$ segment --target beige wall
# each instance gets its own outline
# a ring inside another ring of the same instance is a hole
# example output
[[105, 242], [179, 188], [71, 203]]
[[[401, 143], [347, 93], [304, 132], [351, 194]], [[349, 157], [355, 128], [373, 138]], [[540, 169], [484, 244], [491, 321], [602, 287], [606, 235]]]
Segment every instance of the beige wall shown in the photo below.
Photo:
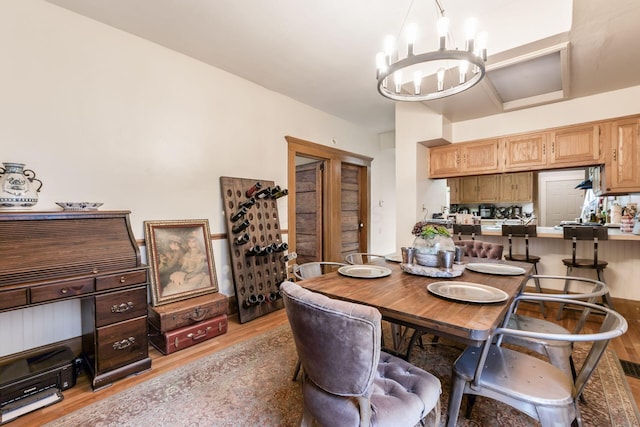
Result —
[[[143, 220], [208, 218], [212, 233], [225, 233], [218, 177], [227, 176], [269, 180], [287, 186], [287, 148], [285, 134], [373, 157], [372, 183], [383, 181], [393, 188], [394, 164], [389, 161], [389, 147], [381, 150], [378, 135], [183, 55], [40, 0], [4, 0], [0, 4], [0, 161], [24, 162], [44, 183], [36, 210], [58, 209], [54, 201], [101, 201], [105, 210], [120, 209], [131, 210], [132, 227], [137, 239], [144, 238]], [[80, 334], [77, 304], [71, 302], [0, 314], [0, 356]], [[227, 253], [227, 241], [216, 240], [213, 247], [220, 291], [230, 296], [234, 293]], [[372, 231], [394, 219], [393, 203], [381, 206], [372, 214]], [[388, 233], [371, 233], [371, 249], [391, 247]], [[287, 229], [287, 198], [281, 198], [278, 204], [281, 226]], [[387, 197], [377, 184], [372, 189], [371, 200], [383, 200]], [[26, 328], [23, 334], [9, 334], [10, 330], [20, 330], [21, 324]]]

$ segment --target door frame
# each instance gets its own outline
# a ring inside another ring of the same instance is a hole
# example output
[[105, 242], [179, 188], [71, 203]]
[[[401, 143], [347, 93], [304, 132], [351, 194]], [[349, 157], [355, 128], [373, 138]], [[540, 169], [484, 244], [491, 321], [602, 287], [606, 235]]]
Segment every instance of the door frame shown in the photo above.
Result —
[[322, 214], [324, 239], [323, 256], [324, 261], [332, 261], [341, 262], [341, 167], [342, 163], [347, 163], [363, 167], [362, 186], [360, 193], [360, 207], [364, 225], [361, 236], [361, 244], [364, 253], [368, 247], [370, 227], [370, 186], [371, 164], [373, 158], [315, 143], [290, 136], [285, 136], [288, 146], [288, 188], [291, 189], [288, 196], [288, 238], [290, 251], [295, 252], [296, 221], [295, 220], [296, 156], [308, 157], [324, 161], [325, 167], [323, 195], [323, 210]]

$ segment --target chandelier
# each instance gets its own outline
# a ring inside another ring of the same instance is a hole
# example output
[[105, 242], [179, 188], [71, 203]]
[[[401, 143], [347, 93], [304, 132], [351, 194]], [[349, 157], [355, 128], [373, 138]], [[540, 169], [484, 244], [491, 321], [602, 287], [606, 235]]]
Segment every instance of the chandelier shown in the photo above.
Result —
[[465, 22], [465, 50], [447, 49], [447, 38], [451, 39], [449, 32], [449, 20], [445, 15], [439, 0], [435, 0], [439, 18], [437, 24], [439, 43], [439, 50], [417, 54], [415, 50], [418, 31], [418, 24], [412, 23], [405, 26], [406, 56], [400, 59], [394, 36], [387, 36], [384, 41], [384, 50], [376, 55], [378, 90], [380, 94], [393, 100], [402, 101], [427, 101], [447, 97], [464, 91], [476, 85], [484, 76], [487, 56], [486, 45], [487, 36], [485, 32], [476, 33], [477, 21], [472, 17]]

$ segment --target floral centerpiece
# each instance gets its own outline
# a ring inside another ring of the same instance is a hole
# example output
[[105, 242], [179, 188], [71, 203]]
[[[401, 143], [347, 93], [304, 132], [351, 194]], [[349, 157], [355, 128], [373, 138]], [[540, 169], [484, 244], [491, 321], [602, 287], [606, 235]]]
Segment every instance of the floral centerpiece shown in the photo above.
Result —
[[455, 251], [455, 246], [450, 231], [445, 226], [422, 221], [415, 224], [412, 232], [416, 237], [413, 244], [415, 251], [415, 257], [418, 264], [426, 266], [435, 267], [438, 265], [437, 255], [439, 250], [446, 250]]

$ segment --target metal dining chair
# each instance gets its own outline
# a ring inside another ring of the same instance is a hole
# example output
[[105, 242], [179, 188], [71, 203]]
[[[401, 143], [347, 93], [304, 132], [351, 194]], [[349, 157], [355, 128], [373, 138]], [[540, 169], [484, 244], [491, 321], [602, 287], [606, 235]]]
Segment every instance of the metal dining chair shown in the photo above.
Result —
[[301, 264], [297, 264], [293, 265], [293, 273], [296, 279], [301, 280], [307, 279], [325, 274], [347, 264], [337, 262], [322, 261], [318, 262], [310, 262]]
[[[566, 286], [566, 291], [562, 293], [547, 294], [529, 293], [524, 293], [521, 295], [542, 295], [569, 300], [579, 300], [594, 303], [609, 290], [604, 282], [588, 278], [544, 275], [531, 275], [528, 280], [543, 283], [547, 289], [556, 289], [561, 286]], [[544, 356], [555, 366], [562, 370], [565, 374], [575, 378], [575, 367], [571, 356], [573, 345], [571, 341], [551, 340], [543, 338], [523, 337], [515, 335], [506, 335], [501, 338], [503, 342], [527, 348]], [[574, 329], [570, 331], [558, 323], [535, 317], [519, 314], [516, 305], [505, 327], [529, 332], [563, 334], [576, 334], [581, 332], [590, 313], [588, 309], [582, 310], [579, 318]]]
[[[456, 425], [462, 401], [464, 395], [481, 396], [500, 401], [522, 412], [539, 421], [542, 427], [561, 426], [571, 425], [575, 421], [581, 427], [582, 421], [578, 401], [587, 383], [594, 371], [610, 340], [625, 333], [628, 327], [626, 320], [618, 313], [606, 307], [582, 301], [557, 298], [539, 294], [523, 294], [516, 297], [509, 310], [509, 315], [514, 312], [518, 304], [523, 301], [537, 302], [544, 301], [547, 306], [560, 303], [596, 314], [602, 314], [590, 317], [590, 321], [599, 322], [596, 332], [575, 334], [534, 332], [504, 327], [498, 328], [490, 339], [481, 347], [468, 347], [454, 363], [448, 413], [447, 426], [452, 427]], [[589, 351], [574, 381], [561, 370], [544, 360], [514, 349], [504, 347], [501, 343], [501, 338], [506, 336], [576, 342], [581, 342], [589, 346]], [[470, 405], [467, 409], [467, 417], [470, 413]]]
[[385, 255], [380, 255], [369, 253], [352, 253], [345, 256], [345, 262], [351, 265], [356, 265], [367, 264], [372, 263], [378, 261], [385, 261], [386, 259]]

